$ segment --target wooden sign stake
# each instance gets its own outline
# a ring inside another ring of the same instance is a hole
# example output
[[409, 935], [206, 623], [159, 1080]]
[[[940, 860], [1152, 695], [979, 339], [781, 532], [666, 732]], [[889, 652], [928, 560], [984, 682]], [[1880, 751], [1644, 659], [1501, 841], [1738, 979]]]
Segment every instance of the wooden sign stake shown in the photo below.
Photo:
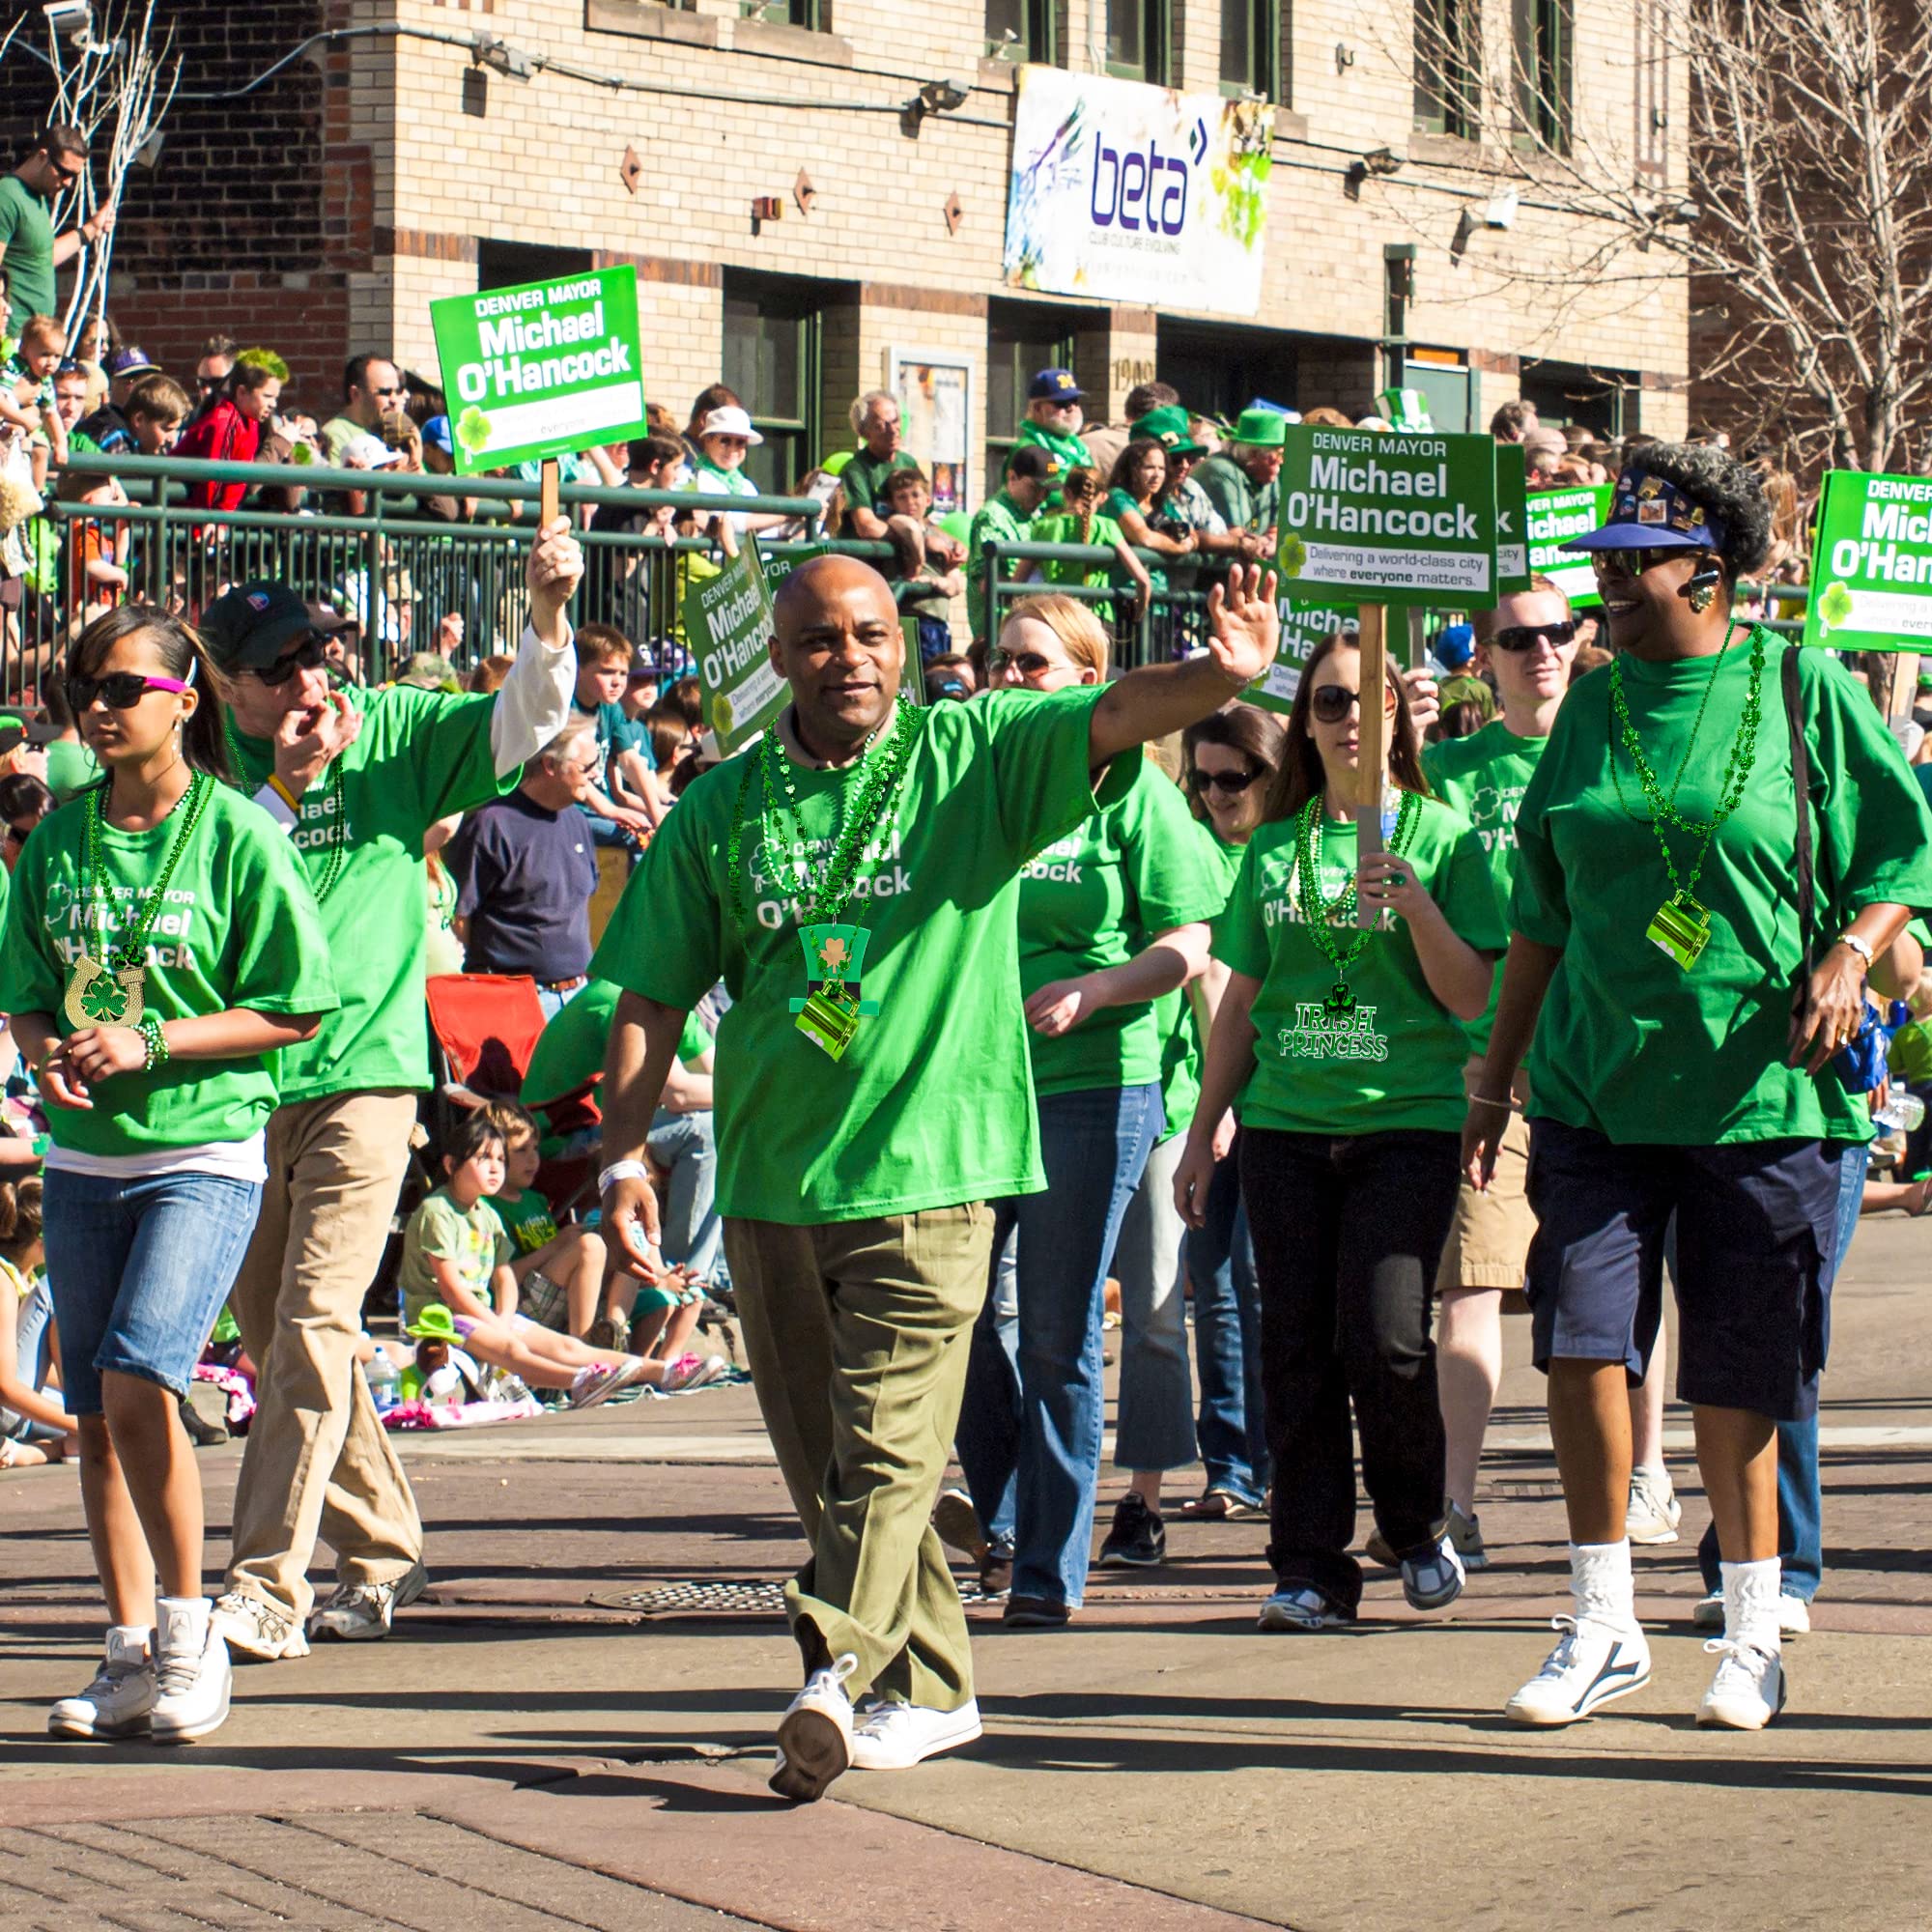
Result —
[[542, 461], [540, 475], [540, 496], [539, 529], [546, 527], [559, 516], [559, 468], [557, 458], [547, 458]]
[[[1382, 770], [1387, 748], [1388, 726], [1384, 695], [1387, 677], [1385, 607], [1364, 604], [1359, 609], [1360, 670], [1359, 754], [1355, 795], [1357, 864], [1382, 850]], [[1380, 918], [1380, 908], [1358, 898], [1356, 922], [1358, 928], [1371, 929]]]

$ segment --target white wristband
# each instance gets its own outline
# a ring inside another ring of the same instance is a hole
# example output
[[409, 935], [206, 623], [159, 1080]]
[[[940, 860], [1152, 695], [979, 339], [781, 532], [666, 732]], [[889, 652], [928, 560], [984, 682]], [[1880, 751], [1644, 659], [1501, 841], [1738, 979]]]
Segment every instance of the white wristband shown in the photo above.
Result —
[[624, 1179], [650, 1179], [650, 1170], [643, 1162], [633, 1160], [620, 1160], [602, 1170], [598, 1179], [598, 1191], [601, 1198], [616, 1181]]

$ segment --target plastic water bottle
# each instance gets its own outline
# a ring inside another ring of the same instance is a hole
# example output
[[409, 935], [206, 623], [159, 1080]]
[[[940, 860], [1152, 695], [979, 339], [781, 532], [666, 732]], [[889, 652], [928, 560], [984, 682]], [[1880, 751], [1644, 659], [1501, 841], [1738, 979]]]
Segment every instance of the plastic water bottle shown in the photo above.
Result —
[[1883, 1131], [1912, 1134], [1922, 1124], [1926, 1112], [1925, 1103], [1920, 1097], [1902, 1089], [1894, 1089], [1886, 1106], [1872, 1114], [1873, 1124]]
[[400, 1399], [400, 1378], [398, 1370], [386, 1351], [379, 1349], [365, 1371], [372, 1397], [379, 1413], [396, 1406]]

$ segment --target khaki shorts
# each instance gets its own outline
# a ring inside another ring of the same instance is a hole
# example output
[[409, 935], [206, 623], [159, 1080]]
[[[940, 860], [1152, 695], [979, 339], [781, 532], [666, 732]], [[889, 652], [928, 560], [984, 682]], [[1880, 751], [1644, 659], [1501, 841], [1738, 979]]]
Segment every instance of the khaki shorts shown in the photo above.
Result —
[[1450, 1235], [1443, 1250], [1435, 1281], [1436, 1294], [1456, 1288], [1516, 1290], [1523, 1286], [1528, 1249], [1538, 1224], [1526, 1199], [1525, 1185], [1530, 1139], [1526, 1119], [1520, 1113], [1512, 1114], [1489, 1189], [1479, 1193], [1464, 1179], [1461, 1186]]

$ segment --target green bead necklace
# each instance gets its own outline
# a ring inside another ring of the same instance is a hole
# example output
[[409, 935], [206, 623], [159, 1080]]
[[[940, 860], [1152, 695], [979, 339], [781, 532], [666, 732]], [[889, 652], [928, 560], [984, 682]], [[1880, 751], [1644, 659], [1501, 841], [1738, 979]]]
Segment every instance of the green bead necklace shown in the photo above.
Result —
[[[347, 825], [341, 759], [340, 754], [329, 762], [326, 793], [327, 814], [321, 877], [311, 877], [311, 895], [320, 905], [338, 880], [346, 858]], [[245, 772], [245, 762], [231, 716], [224, 715], [224, 731], [230, 759], [237, 772]]]
[[[1626, 794], [1613, 750], [1609, 762], [1619, 807], [1633, 823], [1649, 825], [1657, 839], [1673, 892], [1646, 928], [1646, 937], [1688, 972], [1710, 941], [1710, 913], [1693, 895], [1716, 833], [1740, 807], [1754, 764], [1761, 719], [1765, 658], [1764, 632], [1752, 628], [1749, 680], [1740, 720], [1718, 790], [1718, 802], [1709, 820], [1690, 819], [1677, 810], [1676, 800], [1733, 636], [1729, 629], [1713, 668], [1667, 796], [1637, 737], [1624, 687], [1622, 657], [1613, 658], [1609, 681], [1610, 704], [1622, 749], [1630, 760], [1652, 814], [1647, 820], [1637, 816]], [[1688, 877], [1681, 877], [1665, 833], [1665, 824], [1698, 840]]]
[[85, 852], [89, 901], [93, 909], [95, 941], [102, 947], [105, 959], [96, 959], [84, 951], [76, 961], [64, 995], [64, 1013], [75, 1030], [102, 1025], [141, 1026], [145, 1006], [145, 946], [184, 850], [190, 840], [212, 792], [213, 781], [197, 772], [170, 813], [185, 810], [160, 872], [114, 949], [105, 949], [108, 899], [101, 850], [101, 801], [105, 784], [90, 787], [85, 795]]
[[[1352, 871], [1334, 900], [1321, 900], [1315, 829], [1323, 800], [1318, 791], [1305, 803], [1296, 819], [1296, 899], [1309, 937], [1333, 969], [1337, 977], [1322, 1004], [1328, 1013], [1345, 1014], [1354, 1010], [1355, 1001], [1348, 974], [1373, 938], [1375, 927], [1356, 929], [1345, 949], [1334, 937], [1333, 925], [1352, 926], [1357, 911], [1357, 887]], [[1418, 794], [1405, 790], [1401, 794], [1397, 823], [1387, 850], [1399, 857], [1406, 851], [1421, 808]]]

